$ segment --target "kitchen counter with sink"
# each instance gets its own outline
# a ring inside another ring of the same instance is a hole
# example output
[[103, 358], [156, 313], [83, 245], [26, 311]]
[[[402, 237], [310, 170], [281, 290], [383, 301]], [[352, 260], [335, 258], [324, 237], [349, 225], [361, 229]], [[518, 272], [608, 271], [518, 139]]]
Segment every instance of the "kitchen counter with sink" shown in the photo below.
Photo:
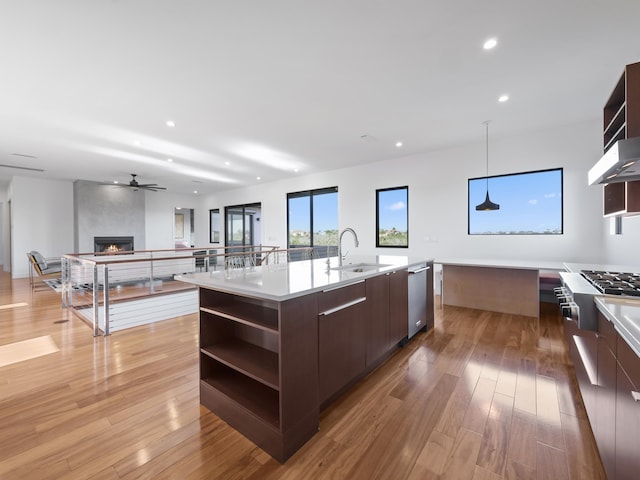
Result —
[[181, 281], [226, 292], [279, 301], [290, 299], [331, 288], [336, 288], [377, 275], [425, 263], [425, 259], [405, 256], [385, 255], [349, 255], [340, 266], [337, 257], [300, 261], [238, 269], [229, 269], [222, 271], [203, 272], [181, 275], [177, 275], [175, 279]]
[[199, 289], [200, 328], [199, 335], [200, 402], [280, 462], [284, 462], [318, 431], [320, 412], [346, 392], [357, 382], [384, 362], [413, 335], [433, 327], [433, 261], [393, 255], [350, 256], [340, 264], [337, 257], [175, 276], [177, 280], [197, 285]]

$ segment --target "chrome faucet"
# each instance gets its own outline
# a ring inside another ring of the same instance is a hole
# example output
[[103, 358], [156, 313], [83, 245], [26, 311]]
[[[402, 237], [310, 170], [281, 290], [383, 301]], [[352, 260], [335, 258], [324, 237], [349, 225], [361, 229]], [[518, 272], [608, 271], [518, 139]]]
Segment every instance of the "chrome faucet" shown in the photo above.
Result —
[[359, 243], [357, 235], [355, 231], [351, 228], [348, 227], [343, 230], [342, 231], [339, 236], [338, 248], [339, 266], [342, 266], [343, 259], [342, 252], [342, 238], [344, 234], [348, 231], [349, 232], [353, 235], [355, 247], [359, 247]]

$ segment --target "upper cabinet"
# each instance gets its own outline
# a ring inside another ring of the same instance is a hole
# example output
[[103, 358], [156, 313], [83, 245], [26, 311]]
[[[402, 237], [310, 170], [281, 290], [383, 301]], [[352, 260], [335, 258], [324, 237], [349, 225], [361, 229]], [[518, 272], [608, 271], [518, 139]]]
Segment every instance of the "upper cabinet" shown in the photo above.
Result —
[[603, 149], [606, 153], [612, 145], [618, 140], [640, 136], [640, 61], [638, 63], [627, 65], [623, 73], [604, 107], [603, 116]]
[[[640, 62], [627, 66], [606, 103], [603, 112], [603, 159], [590, 171], [590, 176], [598, 169], [599, 165], [603, 165], [599, 183], [604, 183], [603, 208], [604, 216], [613, 216], [622, 215], [627, 216], [640, 214], [640, 182], [636, 178], [635, 172], [637, 168], [637, 147], [640, 134]], [[626, 155], [636, 161], [627, 162], [622, 155], [627, 149]], [[613, 170], [618, 178], [614, 179], [614, 175], [607, 175]]]

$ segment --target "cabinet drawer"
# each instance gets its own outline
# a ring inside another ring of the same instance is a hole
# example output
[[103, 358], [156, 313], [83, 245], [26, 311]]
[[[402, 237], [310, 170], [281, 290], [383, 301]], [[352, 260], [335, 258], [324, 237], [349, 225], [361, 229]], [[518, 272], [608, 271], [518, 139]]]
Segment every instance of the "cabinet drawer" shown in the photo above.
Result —
[[599, 337], [611, 351], [615, 356], [617, 350], [616, 333], [614, 325], [601, 314], [599, 312], [598, 319], [598, 333]]
[[617, 345], [617, 359], [619, 364], [626, 374], [636, 390], [640, 390], [640, 359], [622, 337], [618, 334]]
[[318, 312], [321, 313], [341, 306], [366, 297], [365, 281], [363, 280], [346, 286], [333, 289], [328, 289], [318, 294]]

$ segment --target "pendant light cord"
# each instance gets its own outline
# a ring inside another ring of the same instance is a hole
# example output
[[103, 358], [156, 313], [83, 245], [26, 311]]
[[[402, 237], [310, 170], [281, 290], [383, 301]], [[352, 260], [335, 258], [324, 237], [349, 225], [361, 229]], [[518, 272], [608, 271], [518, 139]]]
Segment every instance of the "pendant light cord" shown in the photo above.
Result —
[[490, 121], [488, 120], [482, 123], [484, 123], [486, 127], [486, 187], [488, 193], [488, 169], [489, 149], [489, 125]]

